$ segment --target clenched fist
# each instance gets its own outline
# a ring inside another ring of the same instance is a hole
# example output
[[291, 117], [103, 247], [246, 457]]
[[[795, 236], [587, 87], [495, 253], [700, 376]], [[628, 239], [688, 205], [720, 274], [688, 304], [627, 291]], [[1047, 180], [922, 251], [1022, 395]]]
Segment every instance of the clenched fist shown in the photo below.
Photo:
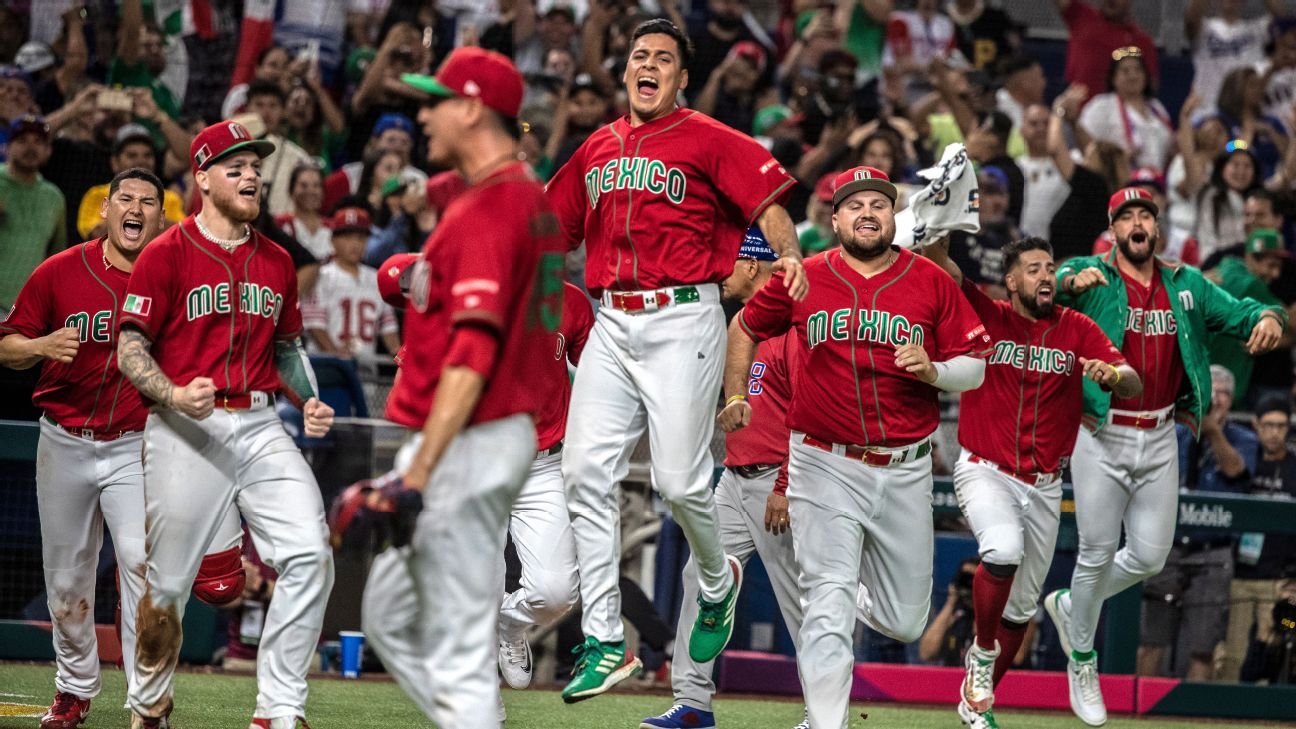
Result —
[[197, 420], [205, 419], [213, 412], [215, 391], [213, 379], [205, 377], [196, 377], [183, 387], [177, 386], [173, 388], [170, 407], [174, 410]]
[[309, 437], [319, 438], [327, 434], [333, 423], [334, 417], [334, 411], [330, 406], [313, 397], [305, 403], [303, 409], [305, 434]]
[[896, 350], [895, 363], [897, 367], [913, 374], [921, 381], [928, 384], [933, 384], [937, 377], [937, 372], [927, 352], [921, 345], [910, 343], [902, 346]]
[[72, 362], [79, 348], [80, 338], [80, 330], [76, 327], [64, 327], [44, 337], [38, 338], [39, 345], [38, 350], [41, 356], [47, 359], [64, 364], [68, 364]]
[[1098, 285], [1108, 285], [1108, 281], [1102, 271], [1095, 267], [1089, 267], [1072, 276], [1069, 280], [1064, 281], [1064, 291], [1073, 295], [1077, 295]]
[[731, 433], [749, 425], [751, 418], [751, 406], [744, 400], [734, 400], [724, 407], [717, 417], [717, 425], [724, 433]]

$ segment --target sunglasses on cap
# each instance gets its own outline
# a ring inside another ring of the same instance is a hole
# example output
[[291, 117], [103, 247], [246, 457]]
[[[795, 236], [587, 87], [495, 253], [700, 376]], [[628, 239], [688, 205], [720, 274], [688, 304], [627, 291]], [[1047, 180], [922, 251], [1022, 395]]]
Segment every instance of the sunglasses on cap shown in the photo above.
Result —
[[1119, 61], [1129, 57], [1141, 58], [1143, 54], [1140, 48], [1136, 46], [1127, 46], [1116, 49], [1111, 54], [1113, 61]]
[[1225, 146], [1225, 151], [1230, 154], [1239, 151], [1249, 151], [1249, 145], [1247, 141], [1242, 139], [1235, 139], [1228, 142]]

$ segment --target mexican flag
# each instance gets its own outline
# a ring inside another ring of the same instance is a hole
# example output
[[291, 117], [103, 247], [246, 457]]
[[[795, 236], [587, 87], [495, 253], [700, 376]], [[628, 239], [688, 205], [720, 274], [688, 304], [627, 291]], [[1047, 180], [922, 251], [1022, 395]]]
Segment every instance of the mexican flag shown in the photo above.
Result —
[[123, 311], [128, 314], [132, 314], [140, 316], [148, 316], [151, 310], [151, 297], [147, 297], [131, 294], [126, 297], [123, 307]]

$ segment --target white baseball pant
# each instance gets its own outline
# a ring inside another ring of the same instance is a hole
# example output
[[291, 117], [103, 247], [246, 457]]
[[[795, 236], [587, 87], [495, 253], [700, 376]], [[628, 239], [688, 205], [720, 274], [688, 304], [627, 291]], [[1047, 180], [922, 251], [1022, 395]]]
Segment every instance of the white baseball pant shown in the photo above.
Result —
[[[366, 638], [403, 689], [438, 726], [457, 729], [498, 729], [499, 686], [496, 671], [497, 630], [500, 601], [498, 577], [510, 512], [532, 464], [536, 445], [535, 428], [529, 416], [517, 415], [469, 427], [451, 442], [424, 490], [424, 504], [409, 548], [386, 550], [371, 566], [362, 604], [362, 623]], [[396, 459], [396, 470], [404, 471], [422, 439], [416, 433], [402, 448]]]
[[997, 469], [994, 465], [969, 461], [971, 453], [964, 448], [953, 470], [953, 484], [959, 504], [976, 538], [981, 559], [995, 565], [1018, 565], [1002, 619], [1024, 625], [1035, 615], [1042, 586], [1052, 560], [1059, 525], [1062, 488], [1060, 477], [1038, 484], [1027, 484]]
[[[555, 453], [532, 460], [527, 479], [513, 504], [508, 528], [521, 564], [521, 583], [519, 589], [505, 595], [500, 610], [500, 636], [506, 640], [520, 640], [528, 627], [556, 622], [575, 604], [579, 596], [575, 544], [568, 512], [561, 469], [561, 453]], [[498, 562], [498, 585], [504, 584], [505, 563], [502, 557]]]
[[573, 383], [563, 467], [579, 565], [583, 634], [613, 644], [624, 640], [618, 585], [620, 546], [619, 484], [628, 473], [629, 457], [647, 426], [651, 445], [653, 483], [684, 532], [697, 565], [701, 594], [712, 603], [723, 599], [734, 582], [721, 543], [712, 487], [714, 465], [710, 448], [725, 356], [726, 330], [716, 284], [697, 285], [700, 302], [674, 305], [654, 312], [630, 314], [605, 304], [599, 310]]
[[216, 411], [200, 422], [169, 410], [151, 412], [144, 433], [145, 506], [148, 519], [146, 537], [148, 572], [146, 591], [140, 605], [135, 684], [128, 689], [130, 707], [143, 716], [158, 716], [169, 712], [180, 639], [180, 623], [191, 586], [203, 556], [234, 505], [245, 520], [261, 559], [279, 573], [258, 650], [258, 693], [254, 716], [271, 719], [304, 715], [307, 692], [306, 674], [316, 647], [333, 578], [333, 563], [321, 495], [315, 477], [271, 406], [252, 410]]
[[[775, 535], [765, 529], [764, 518], [766, 503], [778, 473], [777, 468], [755, 478], [745, 478], [726, 468], [716, 488], [715, 499], [723, 552], [734, 556], [746, 565], [753, 553], [759, 555], [768, 575], [782, 615], [795, 645], [798, 641], [802, 615], [791, 533]], [[676, 703], [711, 712], [712, 699], [716, 689], [712, 676], [714, 661], [700, 664], [691, 659], [687, 650], [679, 649], [674, 656], [672, 666], [672, 686]], [[675, 641], [677, 646], [685, 646], [698, 612], [697, 597], [699, 591], [693, 559], [690, 557], [683, 570], [683, 594]]]
[[918, 640], [926, 623], [931, 603], [934, 542], [932, 514], [932, 479], [930, 454], [888, 467], [872, 466], [845, 456], [840, 445], [831, 453], [802, 443], [804, 434], [794, 432], [791, 438], [788, 498], [803, 615], [797, 661], [810, 724], [818, 729], [838, 729], [847, 725], [854, 660], [853, 636], [858, 604], [858, 617], [875, 630], [903, 642]]
[[[1095, 435], [1081, 427], [1071, 463], [1079, 544], [1071, 585], [1071, 649], [1083, 653], [1092, 650], [1102, 605], [1106, 599], [1161, 571], [1172, 545], [1177, 516], [1178, 492], [1178, 448], [1174, 419], [1164, 411], [1158, 414], [1166, 420], [1153, 430], [1108, 424]], [[1125, 545], [1118, 550], [1123, 522], [1125, 530]]]

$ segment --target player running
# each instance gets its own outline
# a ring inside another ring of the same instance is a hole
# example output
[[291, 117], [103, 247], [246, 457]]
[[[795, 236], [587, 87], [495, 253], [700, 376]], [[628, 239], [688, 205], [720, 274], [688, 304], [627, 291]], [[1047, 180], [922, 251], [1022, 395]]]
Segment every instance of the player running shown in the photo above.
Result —
[[[55, 701], [41, 721], [42, 729], [67, 729], [83, 723], [101, 686], [93, 611], [95, 575], [105, 522], [111, 534], [117, 563], [122, 657], [129, 680], [134, 662], [136, 608], [144, 587], [144, 493], [141, 457], [142, 433], [147, 412], [137, 390], [123, 379], [115, 366], [117, 318], [132, 268], [142, 249], [163, 229], [162, 184], [150, 171], [128, 168], [114, 177], [100, 211], [107, 224], [106, 236], [73, 247], [46, 260], [32, 274], [0, 329], [0, 364], [19, 370], [44, 363], [33, 401], [45, 411], [40, 423], [36, 479], [42, 536], [42, 553], [57, 669]], [[228, 514], [213, 544], [225, 547], [204, 558], [193, 593], [210, 604], [221, 605], [241, 596], [244, 573], [238, 555], [241, 534], [236, 513]]]
[[[931, 261], [894, 247], [896, 188], [881, 170], [859, 166], [836, 177], [833, 226], [840, 247], [810, 260], [805, 269], [811, 296], [797, 303], [775, 275], [731, 322], [724, 388], [729, 398], [746, 392], [756, 343], [790, 331], [807, 346], [802, 368], [815, 376], [797, 377], [787, 421], [791, 429], [788, 496], [804, 616], [799, 636], [798, 665], [811, 727], [845, 727], [854, 661], [852, 637], [858, 599], [860, 618], [877, 631], [906, 643], [918, 639], [929, 613], [933, 564], [931, 436], [939, 424], [938, 390], [961, 392], [980, 386], [991, 344], [983, 326], [954, 282]], [[747, 408], [729, 408], [721, 413], [721, 428], [742, 427]]]
[[[724, 551], [745, 565], [757, 553], [768, 574], [783, 617], [795, 645], [797, 641], [802, 613], [788, 520], [787, 465], [789, 431], [784, 419], [791, 396], [792, 374], [798, 370], [798, 342], [786, 335], [759, 343], [746, 388], [728, 399], [725, 409], [745, 409], [751, 425], [726, 436], [725, 470], [716, 488], [716, 511]], [[716, 725], [711, 702], [716, 689], [712, 679], [713, 663], [697, 663], [685, 652], [674, 657], [671, 673], [675, 704], [662, 715], [644, 719], [640, 729], [711, 729]], [[746, 235], [731, 275], [721, 284], [723, 298], [746, 302], [770, 279], [776, 255], [758, 229], [752, 228]], [[696, 568], [691, 556], [683, 571], [683, 598], [676, 633], [676, 645], [683, 645], [697, 612]]]
[[925, 253], [958, 281], [994, 343], [982, 386], [962, 394], [958, 438], [963, 449], [953, 473], [956, 496], [978, 543], [981, 561], [972, 580], [976, 642], [967, 650], [958, 714], [972, 729], [996, 729], [992, 691], [1011, 666], [1037, 608], [1041, 586], [1051, 562], [1059, 524], [1063, 467], [1074, 445], [1082, 411], [1082, 383], [1085, 377], [1122, 398], [1137, 397], [1143, 387], [1138, 376], [1091, 318], [1055, 304], [1056, 268], [1049, 242], [1033, 236], [1004, 246], [1005, 285], [1010, 301], [993, 301], [959, 271], [942, 244], [928, 246]]
[[222, 121], [199, 132], [191, 146], [191, 166], [203, 200], [202, 210], [161, 234], [139, 257], [122, 300], [117, 352], [119, 368], [151, 406], [143, 436], [148, 579], [138, 612], [135, 670], [127, 688], [133, 727], [168, 727], [185, 600], [207, 546], [233, 505], [246, 521], [259, 554], [279, 575], [258, 650], [258, 696], [250, 727], [272, 729], [305, 726], [306, 672], [317, 643], [333, 572], [321, 497], [315, 477], [274, 411], [274, 393], [282, 389], [294, 398], [309, 398], [303, 405], [305, 433], [318, 438], [331, 427], [333, 411], [314, 397], [314, 377], [299, 340], [301, 325], [295, 272], [289, 255], [249, 225], [258, 215], [261, 193], [260, 160], [273, 151], [273, 143], [254, 139], [241, 124]]
[[630, 454], [647, 427], [651, 444], [653, 481], [687, 538], [697, 567], [701, 602], [688, 645], [689, 655], [697, 662], [713, 661], [727, 643], [733, 629], [733, 609], [741, 581], [741, 565], [723, 552], [712, 490], [713, 466], [709, 451], [722, 375], [725, 334], [717, 284], [731, 272], [734, 255], [748, 226], [758, 225], [779, 255], [784, 284], [796, 299], [804, 298], [806, 287], [795, 231], [787, 212], [777, 203], [795, 182], [757, 142], [697, 112], [676, 106], [677, 93], [687, 85], [692, 48], [688, 36], [667, 20], [651, 20], [636, 27], [624, 78], [631, 113], [592, 134], [547, 186], [569, 248], [587, 245], [586, 281], [590, 293], [603, 301], [574, 384], [563, 467], [579, 560], [585, 641], [573, 678], [561, 695], [569, 703], [597, 696], [642, 669], [638, 658], [627, 652], [620, 615], [618, 483], [627, 475]]
[[[1237, 300], [1189, 266], [1163, 261], [1154, 254], [1160, 247], [1157, 206], [1145, 190], [1125, 187], [1109, 199], [1109, 222], [1117, 246], [1105, 255], [1070, 259], [1057, 272], [1060, 302], [1092, 317], [1141, 377], [1145, 389], [1135, 397], [1110, 396], [1095, 383], [1085, 383], [1083, 428], [1078, 435], [1072, 463], [1079, 547], [1070, 590], [1058, 590], [1046, 596], [1045, 607], [1056, 624], [1063, 649], [1069, 654], [1068, 673], [1071, 705], [1078, 718], [1094, 727], [1106, 722], [1106, 710], [1100, 689], [1094, 640], [1102, 602], [1161, 570], [1171, 547], [1178, 511], [1178, 453], [1175, 419], [1185, 422], [1194, 432], [1211, 401], [1207, 334], [1222, 333], [1247, 340], [1247, 352], [1257, 354], [1275, 348], [1286, 327], [1286, 313], [1279, 307], [1266, 307], [1251, 299]], [[1125, 546], [1118, 551], [1122, 523], [1125, 527]]]
[[363, 620], [384, 663], [415, 702], [438, 726], [471, 729], [498, 727], [497, 632], [504, 541], [512, 506], [536, 460], [537, 430], [532, 418], [545, 410], [547, 395], [531, 385], [536, 378], [566, 375], [565, 363], [554, 355], [554, 335], [562, 315], [562, 253], [557, 224], [539, 183], [518, 156], [518, 115], [524, 80], [507, 56], [467, 46], [451, 52], [435, 77], [405, 74], [403, 82], [427, 95], [418, 116], [429, 138], [428, 160], [460, 171], [470, 186], [450, 205], [412, 270], [406, 334], [399, 377], [388, 403], [387, 418], [415, 432], [396, 457], [405, 490], [396, 495], [398, 511], [418, 514], [414, 530], [374, 562], [366, 588]]

